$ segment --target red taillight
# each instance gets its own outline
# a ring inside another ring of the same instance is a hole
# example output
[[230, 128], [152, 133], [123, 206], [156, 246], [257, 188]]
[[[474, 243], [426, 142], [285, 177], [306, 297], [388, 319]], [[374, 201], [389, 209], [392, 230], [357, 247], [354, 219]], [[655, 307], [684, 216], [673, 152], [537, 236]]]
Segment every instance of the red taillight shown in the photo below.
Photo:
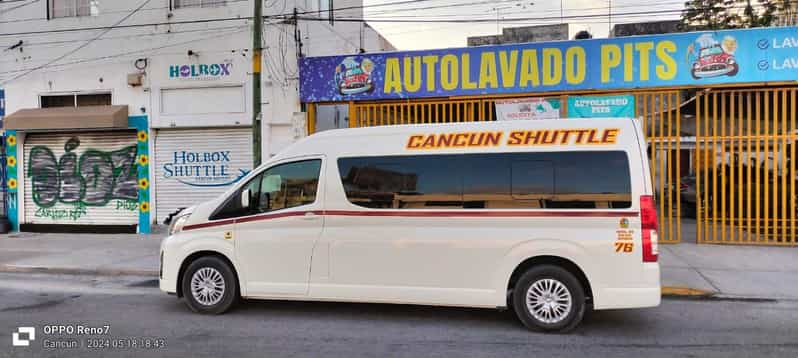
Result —
[[649, 195], [642, 195], [640, 199], [641, 227], [642, 231], [642, 246], [643, 262], [657, 262], [658, 258], [658, 236], [657, 232], [658, 226], [658, 220], [654, 197]]
[[680, 185], [680, 189], [684, 190], [689, 188], [689, 185], [685, 183], [681, 183]]

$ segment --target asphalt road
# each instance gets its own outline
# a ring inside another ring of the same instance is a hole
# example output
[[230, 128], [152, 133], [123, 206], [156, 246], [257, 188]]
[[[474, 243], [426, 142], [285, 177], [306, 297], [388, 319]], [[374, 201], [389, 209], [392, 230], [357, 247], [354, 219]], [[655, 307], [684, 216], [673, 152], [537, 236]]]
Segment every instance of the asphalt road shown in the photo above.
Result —
[[[203, 316], [192, 314], [182, 302], [157, 290], [154, 280], [138, 277], [99, 277], [16, 274], [0, 274], [0, 337], [0, 356], [22, 357], [109, 356], [161, 356], [360, 357], [506, 357], [510, 356], [643, 357], [663, 356], [726, 357], [798, 356], [798, 302], [703, 301], [666, 299], [660, 308], [639, 310], [594, 312], [572, 335], [552, 335], [529, 333], [507, 312], [479, 309], [364, 304], [248, 301], [223, 316]], [[84, 336], [72, 335], [46, 335], [44, 325], [108, 327], [108, 334]], [[20, 326], [35, 326], [36, 338], [29, 347], [11, 347], [12, 332]], [[153, 346], [165, 343], [162, 348], [86, 348], [90, 344], [103, 346], [107, 337], [109, 345], [127, 345], [135, 337], [148, 338]], [[42, 346], [58, 341], [78, 340], [82, 347], [74, 349], [49, 349]]]

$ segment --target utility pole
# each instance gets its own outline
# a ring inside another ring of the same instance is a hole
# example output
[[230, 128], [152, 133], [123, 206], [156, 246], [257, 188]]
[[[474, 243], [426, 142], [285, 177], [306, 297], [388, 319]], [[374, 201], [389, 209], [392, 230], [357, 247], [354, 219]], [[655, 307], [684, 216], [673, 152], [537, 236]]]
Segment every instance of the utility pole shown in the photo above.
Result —
[[611, 35], [612, 31], [612, 0], [608, 0], [608, 37]]
[[254, 0], [253, 33], [252, 76], [253, 111], [252, 126], [253, 148], [253, 170], [261, 164], [262, 143], [261, 132], [261, 120], [262, 116], [261, 111], [261, 83], [262, 25], [263, 21], [262, 8], [262, 0]]

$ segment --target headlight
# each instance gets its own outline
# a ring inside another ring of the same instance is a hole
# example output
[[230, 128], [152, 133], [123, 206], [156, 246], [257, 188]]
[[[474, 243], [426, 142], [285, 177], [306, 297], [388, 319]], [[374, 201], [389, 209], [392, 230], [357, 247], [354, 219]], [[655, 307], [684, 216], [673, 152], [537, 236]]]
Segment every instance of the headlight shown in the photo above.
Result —
[[186, 215], [181, 215], [173, 219], [170, 225], [169, 230], [169, 235], [173, 235], [180, 232], [183, 228], [190, 216], [190, 214], [184, 214]]

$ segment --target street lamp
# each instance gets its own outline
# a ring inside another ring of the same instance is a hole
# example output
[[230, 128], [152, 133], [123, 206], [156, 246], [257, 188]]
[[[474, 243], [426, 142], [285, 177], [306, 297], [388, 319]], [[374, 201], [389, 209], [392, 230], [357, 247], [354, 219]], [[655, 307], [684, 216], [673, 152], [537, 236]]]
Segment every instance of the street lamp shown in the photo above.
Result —
[[501, 33], [500, 28], [500, 11], [503, 10], [510, 9], [515, 7], [519, 7], [526, 10], [527, 6], [533, 6], [534, 4], [533, 2], [527, 3], [523, 3], [519, 2], [511, 6], [497, 7], [491, 9], [491, 11], [496, 11], [496, 18], [497, 34]]

